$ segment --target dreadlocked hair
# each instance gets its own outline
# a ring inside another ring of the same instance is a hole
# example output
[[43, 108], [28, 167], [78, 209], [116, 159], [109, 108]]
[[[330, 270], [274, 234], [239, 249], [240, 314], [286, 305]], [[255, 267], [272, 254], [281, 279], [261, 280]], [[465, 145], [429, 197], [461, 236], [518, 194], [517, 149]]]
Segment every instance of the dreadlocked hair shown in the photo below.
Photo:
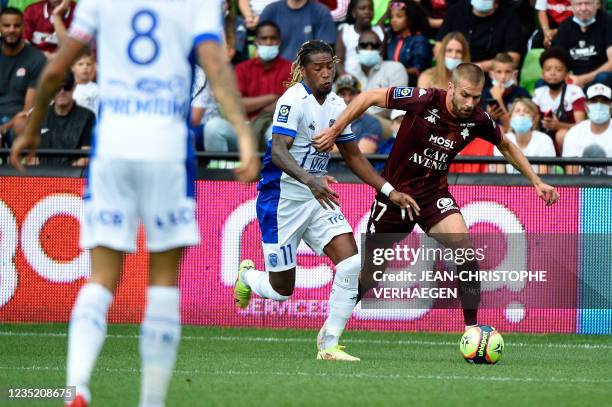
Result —
[[287, 89], [303, 80], [303, 76], [300, 68], [305, 67], [310, 61], [310, 57], [312, 54], [323, 53], [331, 54], [333, 63], [336, 64], [340, 62], [340, 59], [335, 55], [333, 47], [324, 41], [318, 40], [311, 40], [302, 44], [297, 54], [296, 60], [292, 63], [291, 72], [291, 80], [283, 83], [283, 84]]

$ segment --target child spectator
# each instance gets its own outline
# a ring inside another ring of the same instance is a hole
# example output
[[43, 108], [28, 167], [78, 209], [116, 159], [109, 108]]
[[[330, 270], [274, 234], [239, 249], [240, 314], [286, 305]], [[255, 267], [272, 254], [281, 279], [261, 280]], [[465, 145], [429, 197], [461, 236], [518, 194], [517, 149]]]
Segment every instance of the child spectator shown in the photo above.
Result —
[[531, 96], [527, 90], [517, 85], [518, 70], [517, 70], [513, 59], [508, 53], [498, 53], [492, 62], [492, 69], [489, 73], [492, 81], [492, 87], [484, 89], [482, 97], [483, 106], [493, 119], [500, 123], [505, 131], [509, 130], [510, 119], [509, 112], [514, 101], [519, 98], [530, 98]]
[[431, 66], [432, 56], [432, 50], [428, 39], [425, 35], [430, 28], [425, 11], [416, 3], [412, 0], [401, 0], [390, 3], [390, 20], [391, 32], [386, 51], [386, 59], [396, 61], [402, 63], [408, 73], [410, 85], [416, 85], [419, 74]]
[[551, 47], [540, 55], [540, 64], [545, 85], [535, 89], [533, 99], [543, 117], [541, 122], [542, 128], [555, 142], [557, 152], [562, 151], [563, 140], [568, 130], [576, 123], [585, 119], [585, 97], [581, 88], [575, 85], [566, 83], [572, 61], [567, 51], [561, 48]]
[[535, 7], [540, 25], [540, 29], [536, 31], [535, 35], [532, 40], [531, 48], [549, 48], [560, 24], [573, 15], [570, 0], [536, 0]]
[[73, 98], [79, 106], [85, 107], [92, 111], [97, 116], [99, 109], [99, 88], [97, 84], [91, 80], [95, 70], [95, 61], [92, 53], [89, 52], [82, 55], [75, 63], [72, 68], [73, 73], [76, 81], [76, 87], [73, 94]]
[[428, 69], [420, 75], [417, 86], [421, 88], [428, 88], [433, 87], [447, 90], [448, 84], [451, 80], [452, 71], [460, 64], [464, 62], [470, 62], [470, 52], [469, 45], [464, 35], [459, 32], [452, 32], [445, 35], [442, 41], [435, 59], [437, 62], [436, 66]]
[[[525, 156], [553, 157], [556, 155], [554, 144], [549, 136], [536, 130], [539, 118], [538, 107], [528, 98], [520, 98], [515, 101], [510, 110], [510, 130], [506, 135], [513, 143], [519, 147]], [[514, 167], [508, 164], [497, 164], [497, 173], [517, 174], [518, 172]], [[546, 174], [549, 168], [545, 165], [533, 165], [532, 167], [537, 173]], [[494, 156], [502, 156], [501, 152], [495, 147], [494, 152]]]
[[361, 69], [358, 54], [359, 35], [365, 31], [372, 30], [379, 36], [381, 42], [384, 40], [384, 34], [380, 26], [372, 26], [373, 6], [372, 0], [351, 0], [349, 5], [346, 23], [341, 25], [338, 30], [336, 49], [336, 53], [341, 62], [337, 67], [339, 76], [348, 73], [356, 76]]

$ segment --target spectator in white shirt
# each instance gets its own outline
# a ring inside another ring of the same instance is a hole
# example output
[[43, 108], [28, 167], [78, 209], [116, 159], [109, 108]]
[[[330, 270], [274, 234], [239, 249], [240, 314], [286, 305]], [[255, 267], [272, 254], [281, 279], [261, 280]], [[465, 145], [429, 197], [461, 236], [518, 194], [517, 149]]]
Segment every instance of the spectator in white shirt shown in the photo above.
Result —
[[[510, 111], [510, 131], [506, 135], [513, 143], [519, 147], [525, 156], [532, 157], [556, 157], [553, 140], [546, 134], [536, 130], [539, 117], [538, 108], [529, 98], [519, 98], [514, 103]], [[508, 164], [497, 164], [497, 173], [510, 173], [515, 174], [520, 173], [514, 167]], [[532, 167], [537, 173], [544, 174], [548, 173], [548, 166], [544, 165], [533, 165]], [[494, 156], [503, 156], [496, 147], [494, 150]]]
[[[598, 83], [590, 86], [587, 91], [586, 111], [587, 109], [588, 119], [576, 125], [569, 130], [564, 141], [563, 150], [563, 157], [605, 158], [604, 157], [612, 158], [612, 126], [610, 125], [612, 104], [612, 90], [607, 86]], [[583, 167], [582, 172], [588, 174], [605, 174], [612, 175], [612, 166], [606, 167]], [[573, 174], [577, 174], [579, 170], [578, 166], [568, 166], [567, 173]]]

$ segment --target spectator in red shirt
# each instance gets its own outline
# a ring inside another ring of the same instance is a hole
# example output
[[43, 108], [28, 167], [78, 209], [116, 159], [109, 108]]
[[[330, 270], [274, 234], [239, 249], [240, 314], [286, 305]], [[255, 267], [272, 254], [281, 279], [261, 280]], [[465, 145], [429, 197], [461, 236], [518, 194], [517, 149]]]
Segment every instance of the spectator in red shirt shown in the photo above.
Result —
[[56, 51], [59, 42], [59, 38], [64, 33], [56, 32], [55, 24], [55, 20], [59, 19], [67, 29], [70, 26], [72, 19], [75, 6], [75, 2], [67, 0], [45, 0], [29, 5], [24, 12], [24, 36], [27, 41], [43, 52], [48, 55]]
[[[280, 38], [280, 28], [272, 21], [262, 21], [257, 25], [255, 42], [257, 49], [257, 57], [241, 63], [236, 66], [236, 76], [238, 86], [247, 115], [251, 121], [254, 132], [260, 142], [260, 149], [264, 152], [268, 140], [272, 138], [270, 128], [276, 103], [285, 90], [283, 84], [290, 80], [291, 62], [279, 56]], [[204, 131], [204, 146], [207, 151], [231, 151], [231, 146], [235, 145], [232, 140], [236, 137], [235, 132], [224, 119], [218, 117], [210, 120], [206, 125]]]

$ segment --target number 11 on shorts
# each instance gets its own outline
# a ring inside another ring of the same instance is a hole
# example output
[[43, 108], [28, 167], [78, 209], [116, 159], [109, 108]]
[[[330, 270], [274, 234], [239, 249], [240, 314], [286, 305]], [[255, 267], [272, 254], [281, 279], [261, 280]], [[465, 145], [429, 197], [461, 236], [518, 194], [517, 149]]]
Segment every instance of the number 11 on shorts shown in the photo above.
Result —
[[289, 244], [285, 246], [281, 246], [280, 248], [283, 254], [284, 263], [287, 264], [293, 263], [293, 256], [291, 244]]

